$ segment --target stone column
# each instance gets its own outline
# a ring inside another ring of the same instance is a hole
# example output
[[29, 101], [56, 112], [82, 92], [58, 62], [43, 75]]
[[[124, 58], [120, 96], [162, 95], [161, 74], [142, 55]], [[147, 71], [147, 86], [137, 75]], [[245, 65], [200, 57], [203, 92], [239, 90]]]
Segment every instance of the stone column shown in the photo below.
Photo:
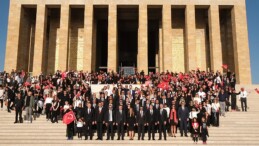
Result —
[[139, 18], [138, 35], [138, 49], [137, 64], [138, 72], [141, 72], [143, 70], [145, 73], [146, 75], [148, 72], [148, 31], [148, 26], [147, 9], [147, 5], [145, 4], [140, 4], [139, 7]]
[[161, 27], [159, 25], [159, 72], [165, 71], [164, 70], [164, 66], [163, 59], [164, 61], [163, 56], [163, 40], [162, 37], [163, 39], [162, 35], [163, 33], [162, 32], [162, 27], [161, 29], [162, 25]]
[[241, 84], [250, 84], [252, 83], [251, 78], [250, 58], [248, 39], [247, 25], [246, 8], [245, 3], [241, 5], [235, 5], [232, 10], [231, 14], [233, 33], [234, 53], [235, 70], [237, 77], [237, 82]]
[[4, 70], [11, 73], [12, 69], [16, 70], [17, 68], [18, 50], [20, 30], [20, 26], [21, 8], [22, 10], [21, 4], [19, 4], [16, 2], [11, 0], [10, 2], [9, 11], [8, 27], [6, 47], [5, 62]]
[[185, 14], [185, 43], [186, 41], [185, 50], [185, 60], [186, 68], [185, 66], [186, 71], [189, 71], [197, 68], [197, 59], [195, 53], [196, 55], [196, 30], [195, 13], [195, 6], [193, 5], [186, 5]]
[[59, 50], [59, 54], [58, 63], [59, 61], [58, 69], [62, 71], [66, 71], [67, 70], [68, 56], [67, 58], [68, 48], [68, 39], [69, 29], [69, 25], [70, 9], [69, 4], [65, 3], [64, 2], [61, 6], [61, 10], [60, 17], [61, 15], [60, 22], [60, 26], [59, 43], [60, 43]]
[[162, 18], [162, 35], [163, 41], [162, 39], [163, 51], [163, 59], [164, 59], [163, 64], [164, 68], [160, 71], [172, 71], [172, 65], [173, 67], [172, 60], [172, 30], [171, 9], [171, 5], [163, 5]]
[[34, 50], [33, 63], [33, 75], [38, 75], [42, 72], [44, 71], [43, 64], [44, 54], [43, 52], [45, 48], [45, 44], [44, 46], [45, 41], [46, 23], [46, 9], [44, 4], [38, 4], [37, 7], [36, 19], [35, 36]]
[[217, 5], [211, 5], [209, 9], [209, 28], [210, 46], [210, 52], [211, 66], [211, 70], [216, 71], [222, 71], [222, 54], [221, 37], [220, 30], [219, 13], [219, 6]]
[[108, 14], [108, 59], [107, 57], [108, 61], [107, 65], [108, 67], [108, 71], [110, 70], [117, 71], [117, 5], [113, 4], [111, 4], [109, 5]]
[[93, 5], [88, 4], [88, 5], [85, 6], [84, 29], [84, 46], [83, 67], [84, 71], [88, 71], [91, 72], [92, 68], [92, 58], [95, 58], [95, 56], [92, 56], [92, 44], [93, 26]]

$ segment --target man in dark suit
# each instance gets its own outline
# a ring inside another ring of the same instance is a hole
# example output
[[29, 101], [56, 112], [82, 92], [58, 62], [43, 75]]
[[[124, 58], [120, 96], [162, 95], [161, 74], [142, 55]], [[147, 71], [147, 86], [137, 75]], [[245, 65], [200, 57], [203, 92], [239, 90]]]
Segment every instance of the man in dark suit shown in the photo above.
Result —
[[180, 128], [181, 138], [183, 135], [183, 131], [184, 129], [185, 136], [188, 137], [187, 132], [187, 121], [189, 120], [188, 116], [189, 118], [189, 111], [187, 107], [185, 107], [185, 103], [183, 100], [181, 103], [181, 107], [179, 107], [178, 112], [178, 116], [180, 124]]
[[103, 103], [101, 102], [97, 104], [99, 105], [98, 106], [95, 111], [95, 120], [97, 128], [97, 139], [95, 140], [103, 140], [103, 130], [104, 118], [104, 114]]
[[110, 140], [110, 136], [112, 141], [113, 139], [114, 141], [114, 132], [113, 127], [115, 123], [114, 120], [115, 122], [115, 112], [113, 110], [113, 105], [111, 104], [110, 103], [109, 108], [105, 115], [105, 119], [107, 130], [107, 139], [105, 140]]
[[85, 124], [84, 126], [85, 128], [85, 140], [88, 140], [88, 136], [90, 136], [90, 140], [92, 140], [93, 135], [92, 130], [92, 126], [94, 122], [93, 123], [94, 117], [94, 111], [91, 107], [91, 103], [89, 102], [88, 101], [87, 106], [84, 111], [84, 117], [83, 115]]
[[148, 140], [150, 140], [151, 138], [151, 134], [152, 132], [152, 140], [155, 140], [155, 126], [157, 123], [157, 115], [154, 109], [153, 110], [153, 105], [150, 105], [150, 109], [147, 111], [146, 116], [146, 120], [148, 128]]
[[163, 104], [160, 104], [160, 107], [158, 116], [159, 130], [159, 140], [163, 139], [162, 138], [162, 132], [164, 136], [164, 140], [166, 140], [166, 126], [167, 116], [167, 112], [164, 108], [163, 110]]
[[163, 95], [161, 99], [160, 100], [160, 104], [166, 105], [165, 104], [168, 106], [168, 98], [167, 100], [166, 95]]
[[15, 122], [13, 123], [18, 123], [18, 114], [19, 116], [19, 122], [22, 123], [22, 112], [24, 104], [24, 102], [21, 98], [21, 94], [19, 91], [17, 94], [17, 98], [16, 98], [14, 103], [15, 111], [15, 116], [16, 114], [15, 118]]
[[118, 134], [118, 139], [116, 140], [120, 140], [120, 138], [121, 136], [123, 141], [124, 139], [124, 126], [126, 123], [126, 116], [122, 106], [124, 105], [119, 105], [119, 109], [116, 114], [116, 123]]
[[137, 119], [138, 133], [138, 140], [140, 140], [140, 136], [143, 141], [144, 139], [145, 128], [146, 122], [146, 115], [143, 109], [143, 107], [140, 107], [140, 110], [137, 114]]

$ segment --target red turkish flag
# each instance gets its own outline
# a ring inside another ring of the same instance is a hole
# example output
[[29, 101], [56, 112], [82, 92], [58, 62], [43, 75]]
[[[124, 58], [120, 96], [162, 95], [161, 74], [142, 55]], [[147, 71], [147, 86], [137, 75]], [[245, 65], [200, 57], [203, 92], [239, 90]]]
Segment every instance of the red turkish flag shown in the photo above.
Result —
[[169, 88], [169, 83], [167, 82], [160, 82], [162, 83], [158, 84], [158, 87], [163, 89], [164, 90], [170, 89]]
[[224, 64], [223, 63], [222, 68], [227, 69], [228, 69], [228, 65], [227, 64]]
[[24, 86], [31, 86], [31, 83], [27, 82], [26, 83], [25, 81]]
[[61, 75], [63, 80], [64, 79], [65, 79], [67, 75], [66, 76], [66, 72], [63, 72]]
[[183, 92], [187, 91], [187, 88], [186, 87], [182, 87], [182, 91], [185, 91]]
[[73, 111], [71, 111], [67, 113], [63, 116], [63, 123], [68, 125], [69, 124], [75, 120], [76, 119], [74, 114]]

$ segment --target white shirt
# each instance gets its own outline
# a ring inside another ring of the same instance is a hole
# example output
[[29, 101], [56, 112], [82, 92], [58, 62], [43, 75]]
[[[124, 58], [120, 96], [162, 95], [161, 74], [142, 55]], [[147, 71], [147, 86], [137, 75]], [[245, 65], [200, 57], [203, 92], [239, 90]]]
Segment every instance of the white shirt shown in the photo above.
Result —
[[4, 95], [4, 90], [2, 88], [0, 91], [0, 99], [3, 99]]
[[206, 93], [202, 91], [200, 91], [199, 90], [198, 95], [200, 98], [201, 96], [203, 101], [206, 97]]
[[197, 118], [197, 114], [200, 113], [196, 111], [192, 111], [189, 113], [189, 117], [190, 119]]
[[241, 97], [239, 98], [247, 98], [248, 93], [246, 92], [248, 91], [241, 91], [239, 96]]
[[211, 105], [209, 104], [207, 104], [206, 110], [209, 115], [211, 115]]
[[77, 127], [83, 127], [83, 122], [78, 121], [77, 123]]
[[212, 111], [218, 111], [220, 107], [220, 104], [218, 103], [212, 103]]
[[221, 83], [221, 79], [219, 75], [217, 78], [216, 76], [216, 80], [215, 78], [217, 84], [220, 84]]
[[53, 98], [49, 97], [48, 96], [45, 100], [45, 104], [52, 104], [52, 102]]
[[69, 110], [69, 105], [64, 105], [64, 110], [65, 112], [68, 108]]
[[196, 98], [195, 96], [193, 100], [195, 104], [195, 101], [197, 101], [199, 105], [201, 102], [201, 98], [196, 96]]

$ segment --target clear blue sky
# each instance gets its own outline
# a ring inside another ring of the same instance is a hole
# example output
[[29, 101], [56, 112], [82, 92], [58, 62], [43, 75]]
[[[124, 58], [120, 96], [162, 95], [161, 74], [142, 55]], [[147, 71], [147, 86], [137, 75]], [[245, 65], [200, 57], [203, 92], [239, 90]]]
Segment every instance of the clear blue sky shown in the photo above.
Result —
[[[258, 77], [259, 69], [259, 64], [258, 66], [259, 59], [259, 55], [258, 57], [259, 51], [259, 28], [258, 30], [259, 24], [259, 0], [246, 0], [247, 2], [247, 14], [248, 20], [249, 40], [250, 49], [251, 61], [252, 77], [254, 85], [255, 84], [259, 84], [259, 75]], [[4, 67], [4, 59], [5, 55], [6, 39], [7, 28], [8, 14], [9, 4], [9, 0], [0, 0], [0, 49], [0, 71], [2, 71]]]

